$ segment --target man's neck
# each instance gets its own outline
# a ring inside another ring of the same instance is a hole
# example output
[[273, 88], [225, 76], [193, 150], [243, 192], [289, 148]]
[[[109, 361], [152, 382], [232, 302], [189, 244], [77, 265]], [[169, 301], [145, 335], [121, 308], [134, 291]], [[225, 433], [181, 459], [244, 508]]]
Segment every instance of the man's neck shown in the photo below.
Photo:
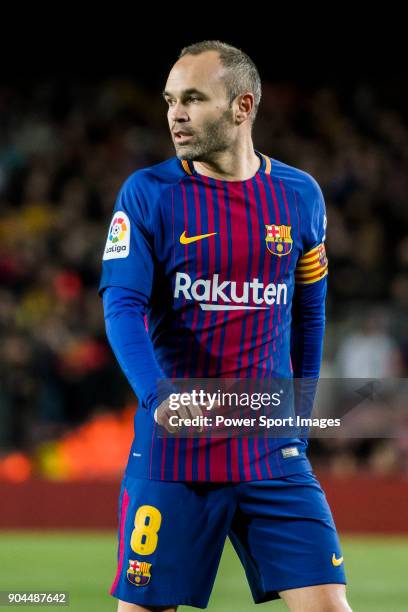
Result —
[[238, 151], [230, 150], [216, 155], [209, 161], [193, 161], [194, 167], [197, 173], [211, 178], [228, 181], [243, 181], [252, 178], [258, 171], [260, 167], [261, 161], [259, 157], [255, 152], [251, 142], [251, 146], [242, 151]]

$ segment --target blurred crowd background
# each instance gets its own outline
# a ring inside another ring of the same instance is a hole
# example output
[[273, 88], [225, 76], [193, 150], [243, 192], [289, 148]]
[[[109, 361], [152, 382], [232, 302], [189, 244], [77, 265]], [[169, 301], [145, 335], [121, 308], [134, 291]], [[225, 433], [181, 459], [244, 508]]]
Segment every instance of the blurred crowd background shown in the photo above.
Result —
[[[101, 299], [97, 295], [102, 253], [115, 199], [122, 182], [134, 171], [175, 155], [166, 124], [166, 106], [159, 92], [124, 77], [90, 81], [72, 78], [61, 81], [46, 79], [30, 85], [19, 83], [0, 85], [0, 383], [0, 476], [21, 479], [35, 473], [53, 478], [118, 475], [124, 467], [132, 435], [132, 416], [137, 402], [106, 341]], [[323, 377], [407, 377], [408, 369], [408, 123], [405, 108], [388, 103], [383, 91], [373, 83], [355, 84], [346, 92], [339, 87], [264, 82], [262, 105], [253, 131], [256, 149], [311, 173], [321, 185], [326, 200], [328, 224], [329, 283]], [[340, 474], [362, 470], [391, 473], [408, 470], [408, 421], [404, 434], [391, 439], [312, 440], [310, 453], [316, 464]]]

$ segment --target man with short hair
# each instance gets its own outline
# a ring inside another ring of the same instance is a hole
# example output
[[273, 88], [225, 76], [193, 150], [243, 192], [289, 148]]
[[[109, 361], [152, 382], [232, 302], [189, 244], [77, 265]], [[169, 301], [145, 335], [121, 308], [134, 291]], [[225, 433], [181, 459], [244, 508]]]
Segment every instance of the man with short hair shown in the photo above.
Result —
[[[240, 50], [219, 41], [206, 41], [184, 48], [170, 72], [163, 95], [168, 106], [168, 122], [177, 156], [159, 164], [133, 173], [123, 184], [117, 199], [105, 249], [100, 292], [103, 297], [107, 335], [118, 360], [138, 398], [134, 438], [120, 492], [118, 568], [110, 593], [119, 599], [118, 611], [175, 610], [179, 604], [206, 608], [227, 534], [243, 563], [255, 603], [282, 598], [292, 611], [350, 611], [346, 600], [343, 558], [329, 506], [306, 456], [306, 441], [300, 438], [184, 437], [159, 435], [161, 429], [174, 432], [168, 398], [172, 379], [209, 378], [219, 379], [318, 378], [324, 332], [327, 261], [325, 254], [325, 207], [320, 187], [310, 175], [255, 150], [252, 141], [252, 128], [261, 97], [259, 72], [251, 59]], [[178, 417], [192, 418], [203, 415], [207, 407], [203, 402], [180, 407]]]

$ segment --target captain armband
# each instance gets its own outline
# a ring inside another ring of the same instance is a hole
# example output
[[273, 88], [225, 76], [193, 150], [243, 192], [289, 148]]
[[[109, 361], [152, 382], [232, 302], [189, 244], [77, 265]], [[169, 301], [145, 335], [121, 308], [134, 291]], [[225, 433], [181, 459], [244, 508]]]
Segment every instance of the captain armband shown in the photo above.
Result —
[[321, 243], [306, 253], [298, 260], [295, 272], [295, 280], [296, 284], [310, 284], [318, 281], [328, 274], [328, 263], [326, 255], [324, 243]]

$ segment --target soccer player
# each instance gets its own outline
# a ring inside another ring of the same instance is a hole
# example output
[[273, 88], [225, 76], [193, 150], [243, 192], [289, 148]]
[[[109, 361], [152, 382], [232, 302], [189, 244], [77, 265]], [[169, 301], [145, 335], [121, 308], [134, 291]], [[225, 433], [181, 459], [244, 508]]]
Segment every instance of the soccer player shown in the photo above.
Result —
[[[172, 431], [168, 399], [172, 378], [318, 378], [324, 330], [327, 263], [324, 246], [326, 222], [324, 200], [317, 182], [308, 174], [253, 149], [252, 130], [261, 96], [260, 76], [252, 60], [240, 50], [219, 41], [204, 41], [184, 48], [170, 72], [163, 95], [168, 107], [168, 121], [176, 156], [157, 165], [134, 172], [124, 183], [117, 197], [103, 257], [103, 270], [99, 291], [103, 298], [107, 335], [117, 359], [139, 400], [134, 422], [135, 434], [120, 492], [118, 566], [110, 593], [119, 600], [118, 611], [175, 610], [179, 604], [206, 608], [227, 534], [243, 564], [255, 603], [282, 598], [290, 610], [319, 612], [350, 610], [346, 600], [343, 558], [330, 509], [306, 455], [306, 441], [300, 438], [175, 437], [158, 435], [161, 428]], [[202, 414], [206, 406], [189, 405], [182, 414], [192, 416]]]

